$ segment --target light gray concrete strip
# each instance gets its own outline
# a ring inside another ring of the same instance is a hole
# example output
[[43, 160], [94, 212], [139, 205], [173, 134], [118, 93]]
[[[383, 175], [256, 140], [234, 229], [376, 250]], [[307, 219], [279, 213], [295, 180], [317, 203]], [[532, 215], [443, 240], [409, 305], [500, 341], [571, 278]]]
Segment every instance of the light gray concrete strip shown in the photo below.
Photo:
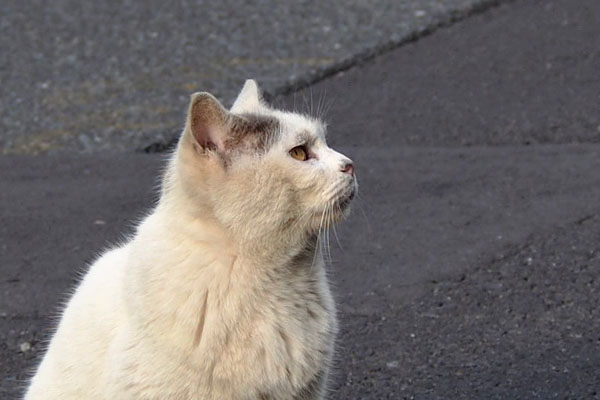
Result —
[[1, 2], [0, 7], [0, 77], [2, 84], [0, 103], [0, 150], [5, 153], [28, 153], [73, 150], [79, 151], [132, 150], [171, 136], [181, 128], [189, 94], [195, 91], [209, 91], [229, 103], [246, 78], [255, 77], [270, 91], [284, 88], [295, 82], [320, 76], [332, 67], [337, 68], [389, 47], [409, 37], [498, 2], [494, 0], [403, 0], [291, 2], [281, 1], [242, 2], [229, 0], [216, 2], [179, 0], [173, 2], [153, 1], [96, 2], [26, 0]]

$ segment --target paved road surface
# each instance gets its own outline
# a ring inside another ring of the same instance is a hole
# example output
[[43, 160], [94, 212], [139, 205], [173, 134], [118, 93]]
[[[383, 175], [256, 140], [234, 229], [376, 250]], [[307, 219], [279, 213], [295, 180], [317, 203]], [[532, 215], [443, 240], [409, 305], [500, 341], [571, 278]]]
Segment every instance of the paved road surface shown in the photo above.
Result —
[[[600, 4], [593, 0], [530, 0], [511, 3], [470, 18], [315, 85], [308, 90], [276, 101], [301, 106], [305, 98], [335, 100], [329, 111], [331, 142], [355, 159], [362, 190], [352, 217], [339, 230], [341, 248], [333, 239], [331, 273], [343, 323], [331, 399], [499, 399], [600, 398], [600, 146], [598, 142], [600, 119], [600, 18]], [[105, 246], [119, 238], [155, 199], [153, 189], [163, 156], [154, 154], [62, 155], [42, 157], [6, 156], [0, 158], [1, 257], [0, 304], [1, 396], [13, 398], [41, 348], [57, 306], [87, 261]]]
[[0, 153], [34, 153], [64, 150], [89, 152], [138, 148], [174, 135], [180, 129], [182, 112], [191, 92], [208, 89], [228, 103], [247, 77], [254, 77], [262, 81], [268, 90], [283, 89], [306, 78], [323, 76], [331, 68], [351, 64], [431, 28], [506, 0], [384, 0], [331, 2], [299, 1], [267, 1], [243, 2], [232, 0], [208, 1], [204, 0], [96, 2], [22, 0], [0, 2], [0, 78], [2, 89], [0, 96]]

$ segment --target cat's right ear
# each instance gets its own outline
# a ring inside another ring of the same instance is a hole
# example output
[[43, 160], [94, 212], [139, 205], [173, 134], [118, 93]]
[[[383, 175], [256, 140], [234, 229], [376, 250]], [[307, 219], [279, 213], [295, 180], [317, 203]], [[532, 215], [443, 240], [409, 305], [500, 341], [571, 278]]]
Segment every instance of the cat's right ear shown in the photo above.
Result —
[[229, 113], [214, 96], [205, 92], [201, 92], [192, 94], [189, 107], [186, 125], [186, 133], [190, 135], [203, 150], [212, 150], [223, 149], [227, 133], [227, 124]]
[[260, 108], [264, 105], [262, 99], [261, 92], [255, 80], [251, 79], [247, 79], [241, 91], [234, 102], [231, 108], [232, 113], [238, 114], [246, 112], [253, 112]]

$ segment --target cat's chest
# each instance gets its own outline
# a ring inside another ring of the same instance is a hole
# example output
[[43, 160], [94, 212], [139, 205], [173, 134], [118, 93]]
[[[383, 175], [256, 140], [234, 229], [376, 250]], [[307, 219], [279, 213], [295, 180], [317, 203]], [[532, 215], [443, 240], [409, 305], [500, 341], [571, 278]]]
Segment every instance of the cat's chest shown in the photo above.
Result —
[[[210, 387], [219, 395], [208, 397], [199, 392], [197, 398], [288, 398], [282, 395], [273, 395], [275, 387], [290, 393], [296, 393], [311, 384], [323, 373], [330, 361], [337, 327], [334, 306], [321, 260], [313, 264], [312, 256], [305, 264], [300, 262], [275, 268], [261, 269], [245, 264], [239, 258], [226, 256], [210, 257], [204, 252], [198, 256], [188, 254], [175, 259], [179, 261], [168, 268], [154, 266], [167, 265], [168, 260], [154, 259], [144, 264], [152, 267], [146, 274], [137, 276], [138, 290], [131, 291], [129, 307], [135, 318], [132, 323], [138, 348], [151, 359], [161, 356], [177, 375], [190, 377], [195, 389]], [[159, 379], [161, 385], [181, 385], [169, 375]], [[142, 363], [152, 369], [147, 373], [156, 376], [152, 362]], [[244, 392], [255, 393], [254, 397], [241, 396]], [[216, 260], [208, 265], [205, 260]]]
[[223, 284], [214, 286], [214, 290], [208, 290], [203, 307], [207, 335], [214, 333], [216, 341], [223, 341], [227, 344], [233, 341], [256, 341], [268, 346], [278, 345], [280, 341], [287, 346], [299, 349], [319, 336], [325, 336], [332, 328], [335, 316], [333, 303], [326, 279], [319, 271], [292, 271], [284, 270], [265, 273], [263, 277], [240, 277], [232, 276], [225, 289]]
[[[215, 292], [212, 299], [210, 292], [207, 297], [201, 339], [196, 339], [195, 356], [204, 364], [208, 358], [212, 362], [211, 373], [224, 381], [236, 381], [239, 387], [257, 387], [264, 383], [265, 388], [284, 386], [300, 388], [308, 384], [328, 364], [332, 351], [334, 334], [337, 328], [333, 303], [325, 277], [316, 270], [310, 271], [285, 271], [281, 273], [273, 273], [259, 281], [240, 281], [230, 284], [227, 292]], [[253, 373], [239, 374], [239, 368]]]

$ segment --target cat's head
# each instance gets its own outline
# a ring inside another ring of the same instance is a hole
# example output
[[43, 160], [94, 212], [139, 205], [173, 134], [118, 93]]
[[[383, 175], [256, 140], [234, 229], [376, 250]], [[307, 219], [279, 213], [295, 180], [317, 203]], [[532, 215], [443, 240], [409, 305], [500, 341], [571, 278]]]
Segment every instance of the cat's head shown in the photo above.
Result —
[[253, 80], [248, 80], [230, 110], [225, 109], [216, 98], [206, 92], [192, 95], [185, 128], [176, 153], [177, 175], [192, 206], [197, 207], [199, 213], [210, 214], [235, 234], [248, 238], [276, 235], [283, 239], [304, 234], [312, 234], [345, 216], [357, 189], [354, 167], [350, 159], [327, 146], [325, 123], [305, 115], [273, 109], [262, 100], [259, 89]]

